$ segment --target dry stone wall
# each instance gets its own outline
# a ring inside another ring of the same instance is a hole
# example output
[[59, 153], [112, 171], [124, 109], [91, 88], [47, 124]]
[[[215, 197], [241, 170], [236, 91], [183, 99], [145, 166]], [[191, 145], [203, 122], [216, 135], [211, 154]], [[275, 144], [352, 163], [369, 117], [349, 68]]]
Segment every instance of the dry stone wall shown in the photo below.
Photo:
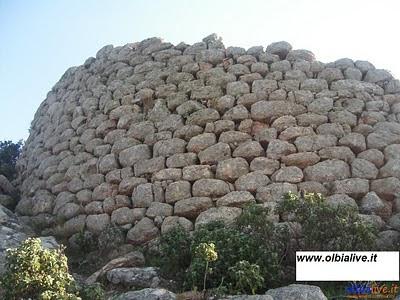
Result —
[[224, 47], [220, 38], [212, 35], [193, 45], [181, 43], [175, 46], [156, 37], [120, 47], [106, 46], [81, 66], [68, 69], [40, 106], [35, 116], [19, 163], [21, 199], [16, 210], [39, 229], [69, 237], [83, 230], [98, 234], [112, 223], [127, 229], [127, 241], [136, 244], [147, 242], [178, 223], [188, 230], [212, 220], [230, 221], [240, 214], [243, 206], [253, 201], [273, 208], [284, 192], [301, 190], [323, 193], [332, 205], [350, 204], [357, 208], [364, 218], [384, 229], [387, 236], [396, 235], [400, 229], [400, 85], [387, 70], [377, 69], [370, 63], [345, 58], [325, 64], [316, 60], [312, 51], [294, 50], [288, 42], [277, 42], [266, 47], [256, 46], [246, 50], [239, 47]]

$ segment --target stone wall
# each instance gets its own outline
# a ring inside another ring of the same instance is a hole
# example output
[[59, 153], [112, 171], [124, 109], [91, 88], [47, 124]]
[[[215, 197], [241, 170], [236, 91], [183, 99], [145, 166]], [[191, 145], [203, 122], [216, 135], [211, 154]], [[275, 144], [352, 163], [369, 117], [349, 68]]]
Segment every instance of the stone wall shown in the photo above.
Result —
[[331, 205], [350, 204], [358, 208], [365, 218], [385, 230], [387, 235], [400, 233], [388, 229], [400, 229], [400, 83], [387, 71], [375, 68], [371, 63], [344, 58], [325, 64], [316, 60], [312, 51], [294, 50], [288, 42], [277, 42], [266, 47], [256, 46], [246, 50], [239, 47], [225, 47], [214, 34], [193, 45], [181, 44], [175, 45], [153, 38], [120, 47], [106, 46], [81, 66], [70, 68], [48, 94], [36, 113], [18, 166], [22, 198], [17, 207], [17, 212], [43, 231], [70, 237], [83, 229], [98, 234], [111, 222], [127, 229], [127, 241], [136, 244], [144, 243], [179, 223], [189, 230], [211, 220], [222, 219], [228, 222], [242, 212], [240, 207], [251, 202], [263, 203], [272, 209], [284, 192], [304, 190], [323, 193]]

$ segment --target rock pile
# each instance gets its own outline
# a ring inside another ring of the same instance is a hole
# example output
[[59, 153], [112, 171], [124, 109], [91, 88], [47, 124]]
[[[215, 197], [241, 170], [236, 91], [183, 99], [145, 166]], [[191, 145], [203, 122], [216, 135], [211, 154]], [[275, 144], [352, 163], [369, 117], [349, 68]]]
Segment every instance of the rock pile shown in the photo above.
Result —
[[40, 106], [33, 121], [19, 164], [19, 180], [22, 197], [17, 206], [17, 212], [39, 228], [69, 237], [83, 230], [99, 233], [111, 223], [128, 229], [127, 240], [135, 245], [145, 243], [179, 223], [189, 231], [200, 224], [219, 219], [229, 222], [241, 213], [242, 206], [253, 201], [273, 206], [285, 192], [303, 190], [323, 193], [333, 205], [348, 203], [358, 208], [365, 218], [383, 229], [382, 237], [400, 238], [400, 83], [388, 71], [377, 69], [370, 63], [346, 58], [325, 64], [316, 60], [312, 51], [294, 50], [288, 42], [277, 42], [266, 47], [256, 46], [246, 50], [239, 47], [225, 47], [214, 34], [191, 46], [183, 43], [174, 46], [155, 37], [120, 47], [106, 46], [81, 66], [68, 69]]

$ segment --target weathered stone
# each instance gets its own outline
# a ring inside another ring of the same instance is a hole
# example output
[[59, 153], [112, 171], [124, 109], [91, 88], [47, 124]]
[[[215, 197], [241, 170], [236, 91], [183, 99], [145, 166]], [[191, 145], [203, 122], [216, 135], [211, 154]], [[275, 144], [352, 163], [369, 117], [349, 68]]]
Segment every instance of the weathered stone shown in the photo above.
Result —
[[186, 123], [190, 125], [196, 125], [204, 127], [207, 123], [212, 122], [213, 122], [219, 119], [220, 117], [219, 112], [214, 109], [201, 109], [191, 114], [187, 119]]
[[386, 230], [378, 233], [378, 237], [376, 241], [376, 247], [382, 251], [393, 251], [400, 241], [400, 234], [398, 231], [392, 230]]
[[129, 268], [116, 268], [108, 271], [106, 275], [108, 281], [115, 285], [119, 285], [138, 288], [155, 287], [159, 286], [160, 280], [159, 275], [156, 268], [150, 267], [140, 268], [134, 267]]
[[348, 179], [338, 180], [333, 182], [332, 192], [334, 193], [341, 194], [345, 194], [349, 195], [354, 198], [357, 199], [365, 195], [369, 190], [369, 181], [366, 179], [354, 178], [350, 178]]
[[16, 194], [16, 190], [12, 184], [10, 182], [4, 175], [0, 175], [0, 191], [3, 191], [5, 194], [12, 195]]
[[178, 181], [172, 183], [168, 185], [165, 191], [165, 199], [167, 203], [173, 203], [177, 201], [191, 197], [191, 184], [187, 181]]
[[333, 207], [337, 208], [339, 206], [348, 206], [353, 208], [356, 210], [358, 210], [358, 206], [355, 200], [347, 195], [345, 194], [335, 194], [326, 198], [326, 203], [327, 203]]
[[251, 140], [251, 136], [249, 134], [238, 131], [225, 131], [227, 132], [222, 132], [219, 138], [219, 142], [222, 143], [228, 144], [235, 147], [239, 145], [241, 143]]
[[134, 190], [132, 194], [132, 203], [134, 207], [141, 207], [145, 208], [150, 206], [154, 199], [153, 195], [153, 191], [152, 184], [150, 183], [146, 183], [142, 184], [139, 184]]
[[344, 146], [348, 146], [356, 154], [366, 150], [366, 145], [365, 138], [362, 134], [356, 133], [351, 133], [339, 139], [339, 144]]
[[309, 90], [309, 91], [317, 93], [320, 92], [325, 89], [328, 89], [328, 84], [326, 80], [324, 79], [306, 79], [306, 80], [302, 82], [300, 88], [303, 90]]
[[199, 159], [201, 164], [215, 164], [220, 161], [227, 159], [231, 157], [231, 149], [229, 145], [225, 143], [220, 142], [210, 147], [209, 147], [198, 154]]
[[87, 216], [86, 221], [86, 225], [87, 229], [95, 234], [100, 234], [110, 223], [110, 216], [107, 214], [100, 214], [98, 215], [91, 215]]
[[272, 140], [268, 145], [267, 151], [266, 152], [267, 158], [274, 159], [279, 159], [284, 156], [295, 153], [296, 151], [296, 147], [292, 144], [286, 141], [276, 140]]
[[133, 228], [128, 231], [127, 236], [127, 242], [131, 243], [135, 245], [140, 245], [149, 241], [155, 238], [159, 235], [159, 230], [154, 224], [152, 220], [146, 217], [145, 217], [137, 223], [136, 224]]
[[382, 179], [378, 179], [371, 181], [371, 191], [372, 191], [376, 192], [379, 196], [385, 198], [383, 199], [392, 200], [399, 192], [400, 194], [400, 180], [397, 178], [391, 177], [390, 177]]
[[174, 209], [172, 205], [165, 203], [153, 202], [147, 210], [146, 212], [146, 216], [152, 218], [158, 217], [159, 216], [163, 217], [172, 216], [173, 212]]
[[165, 157], [169, 157], [175, 154], [185, 152], [186, 145], [186, 141], [176, 138], [171, 138], [173, 139], [166, 140], [162, 140], [155, 143], [153, 147], [153, 157], [161, 156]]
[[322, 183], [314, 181], [306, 181], [298, 184], [298, 190], [302, 191], [309, 192], [319, 193], [323, 195], [327, 195], [328, 194], [328, 190], [327, 189]]
[[379, 174], [379, 175], [381, 178], [390, 177], [395, 177], [399, 179], [400, 179], [400, 159], [389, 159], [384, 166], [380, 169]]
[[388, 161], [392, 159], [399, 160], [400, 158], [400, 144], [395, 144], [387, 146], [384, 150], [384, 158]]
[[134, 177], [129, 177], [124, 179], [119, 183], [119, 185], [118, 190], [120, 194], [125, 195], [132, 195], [132, 193], [135, 187], [136, 187], [139, 185], [147, 182], [146, 179], [142, 178]]
[[233, 191], [218, 199], [216, 203], [217, 206], [224, 206], [243, 207], [249, 204], [250, 203], [254, 203], [255, 201], [254, 197], [250, 192], [246, 191]]
[[324, 148], [336, 146], [337, 140], [336, 136], [330, 135], [310, 135], [306, 136], [301, 136], [297, 138], [294, 142], [299, 152], [308, 152], [317, 151]]
[[283, 163], [287, 166], [295, 166], [300, 168], [303, 169], [309, 166], [311, 166], [319, 162], [320, 158], [316, 153], [312, 152], [302, 152], [298, 153], [290, 154], [281, 158], [282, 163]]
[[316, 130], [318, 134], [327, 135], [333, 135], [339, 138], [343, 137], [345, 134], [344, 130], [342, 125], [335, 123], [326, 123], [318, 126]]
[[381, 199], [379, 197], [375, 192], [368, 192], [362, 199], [360, 203], [360, 210], [362, 213], [369, 214], [375, 214], [380, 215], [380, 214], [385, 208], [385, 202]]
[[140, 161], [144, 159], [148, 159], [151, 158], [151, 152], [148, 145], [137, 145], [121, 151], [119, 155], [119, 160], [120, 164], [124, 167], [133, 166], [135, 163]]
[[391, 74], [387, 71], [382, 69], [374, 69], [372, 70], [368, 70], [366, 74], [364, 79], [366, 82], [375, 83], [381, 82], [383, 81], [387, 81], [393, 78]]
[[353, 177], [369, 179], [375, 179], [377, 176], [379, 171], [378, 170], [374, 164], [366, 160], [357, 158], [356, 160], [355, 158], [351, 164], [351, 172]]
[[180, 168], [196, 164], [198, 160], [197, 155], [194, 153], [180, 153], [171, 156], [167, 158], [166, 163], [166, 164], [168, 168]]
[[287, 167], [284, 167], [275, 172], [271, 177], [274, 182], [281, 182], [298, 183], [302, 181], [303, 179], [303, 173], [301, 169], [295, 166], [291, 166]]
[[333, 81], [344, 79], [343, 73], [342, 73], [340, 69], [336, 68], [327, 68], [323, 70], [318, 74], [318, 78], [323, 79], [324, 79], [329, 83], [331, 83]]
[[283, 60], [292, 49], [292, 47], [288, 42], [284, 41], [279, 41], [281, 42], [276, 42], [271, 44], [267, 46], [266, 51], [268, 53], [272, 53], [270, 54], [278, 55]]
[[273, 289], [267, 290], [266, 295], [272, 296], [274, 300], [292, 300], [290, 299], [297, 300], [327, 300], [327, 298], [318, 286], [298, 284], [291, 284], [291, 285], [284, 287]]
[[305, 179], [310, 181], [327, 182], [343, 179], [350, 177], [350, 169], [348, 165], [344, 162], [339, 160], [334, 159], [332, 160], [326, 160], [318, 163], [312, 166], [310, 166], [304, 169], [304, 175]]
[[251, 117], [255, 120], [265, 121], [270, 122], [279, 117], [289, 114], [295, 116], [302, 114], [306, 112], [306, 108], [304, 106], [296, 104], [291, 102], [283, 101], [259, 101], [251, 106]]
[[145, 174], [152, 174], [161, 170], [165, 167], [165, 158], [163, 157], [154, 157], [156, 158], [142, 160], [138, 162], [134, 165], [135, 176], [139, 177]]
[[152, 180], [153, 181], [160, 181], [171, 180], [176, 181], [181, 179], [182, 177], [182, 170], [178, 168], [168, 168], [159, 171], [155, 173], [153, 173]]
[[138, 215], [135, 209], [131, 209], [127, 207], [122, 207], [113, 211], [111, 215], [111, 223], [119, 225], [132, 224], [133, 224], [141, 219]]
[[295, 184], [287, 183], [274, 183], [267, 186], [258, 188], [257, 191], [256, 198], [258, 202], [278, 202], [282, 200], [282, 198], [286, 193], [291, 192], [297, 192], [297, 187]]
[[178, 226], [182, 227], [184, 230], [188, 231], [188, 232], [193, 230], [193, 223], [189, 220], [183, 217], [173, 216], [169, 216], [171, 217], [166, 217], [161, 227], [161, 233], [163, 234]]
[[205, 133], [198, 135], [195, 137], [191, 138], [187, 146], [187, 151], [190, 152], [198, 153], [203, 150], [215, 144], [216, 144], [216, 137], [214, 133]]
[[195, 227], [196, 229], [211, 222], [220, 221], [224, 222], [227, 225], [231, 225], [235, 220], [241, 213], [242, 209], [235, 207], [227, 207], [224, 206], [220, 207], [214, 207], [200, 213], [195, 222]]
[[343, 146], [335, 146], [333, 147], [328, 147], [321, 150], [318, 153], [321, 159], [335, 159], [342, 160], [348, 163], [350, 163], [355, 159], [355, 155], [354, 154], [351, 150], [350, 148]]
[[219, 197], [224, 195], [230, 192], [230, 188], [228, 184], [225, 182], [221, 180], [217, 179], [201, 179], [194, 182], [194, 183], [192, 187], [192, 193], [194, 197]]
[[113, 259], [100, 269], [91, 275], [86, 279], [85, 284], [90, 285], [94, 284], [96, 281], [109, 271], [117, 268], [124, 267], [143, 267], [145, 262], [145, 259], [142, 253], [138, 251], [132, 251], [127, 254], [117, 258]]
[[173, 293], [164, 289], [156, 288], [147, 288], [145, 289], [138, 290], [134, 291], [131, 291], [121, 294], [116, 297], [116, 300], [142, 300], [146, 299], [153, 300], [176, 300], [176, 295]]
[[314, 130], [310, 127], [290, 127], [281, 132], [280, 136], [279, 134], [279, 139], [286, 141], [290, 141], [293, 142], [297, 137], [304, 136], [314, 135], [315, 134]]
[[181, 200], [175, 203], [174, 210], [175, 215], [188, 218], [189, 219], [195, 219], [201, 212], [206, 210], [211, 207], [213, 207], [213, 203], [211, 199], [212, 198], [204, 197], [192, 197], [194, 198], [189, 198]]
[[276, 129], [279, 132], [283, 131], [288, 128], [291, 127], [295, 127], [297, 124], [296, 118], [290, 115], [286, 115], [276, 119], [271, 125], [271, 127]]
[[191, 181], [195, 181], [201, 179], [209, 178], [213, 178], [214, 176], [213, 172], [211, 171], [211, 167], [207, 165], [191, 165], [193, 166], [188, 166], [183, 168], [182, 171], [183, 174], [182, 179], [184, 180]]
[[383, 166], [385, 157], [384, 156], [382, 152], [376, 149], [369, 149], [367, 150], [362, 152], [358, 154], [357, 158], [363, 159], [368, 161], [372, 163], [378, 168], [379, 168]]
[[246, 160], [242, 158], [238, 157], [240, 158], [233, 158], [224, 160], [219, 162], [217, 166], [216, 173], [216, 178], [231, 182], [235, 180], [241, 176], [248, 173], [249, 171], [249, 166]]
[[248, 173], [238, 178], [235, 182], [235, 186], [237, 191], [243, 191], [256, 192], [258, 188], [265, 186], [267, 186], [270, 182], [269, 178], [261, 171], [253, 171], [255, 172]]
[[251, 171], [259, 171], [263, 174], [268, 175], [272, 175], [279, 167], [280, 166], [279, 161], [263, 157], [256, 157], [251, 161], [250, 168]]

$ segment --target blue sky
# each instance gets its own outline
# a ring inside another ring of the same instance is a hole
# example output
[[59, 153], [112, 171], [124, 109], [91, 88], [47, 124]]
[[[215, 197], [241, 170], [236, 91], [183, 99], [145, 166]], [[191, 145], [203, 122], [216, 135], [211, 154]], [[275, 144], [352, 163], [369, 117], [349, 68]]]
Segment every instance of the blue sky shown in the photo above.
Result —
[[290, 42], [294, 47], [312, 50], [320, 61], [327, 62], [346, 57], [371, 61], [376, 67], [389, 69], [397, 78], [400, 74], [400, 40], [398, 36], [400, 21], [398, 14], [400, 6], [396, 0], [375, 1], [341, 0], [226, 0], [147, 0], [127, 1], [61, 0], [55, 1], [37, 0], [0, 0], [0, 140], [9, 139], [16, 141], [27, 138], [29, 126], [36, 110], [52, 87], [68, 67], [82, 64], [89, 56], [94, 56], [101, 47], [108, 44], [119, 45], [142, 40], [148, 37], [157, 36], [176, 44], [182, 41], [193, 43], [214, 32], [221, 36], [226, 46], [237, 46], [248, 47], [256, 45], [266, 46], [272, 42], [283, 40]]

